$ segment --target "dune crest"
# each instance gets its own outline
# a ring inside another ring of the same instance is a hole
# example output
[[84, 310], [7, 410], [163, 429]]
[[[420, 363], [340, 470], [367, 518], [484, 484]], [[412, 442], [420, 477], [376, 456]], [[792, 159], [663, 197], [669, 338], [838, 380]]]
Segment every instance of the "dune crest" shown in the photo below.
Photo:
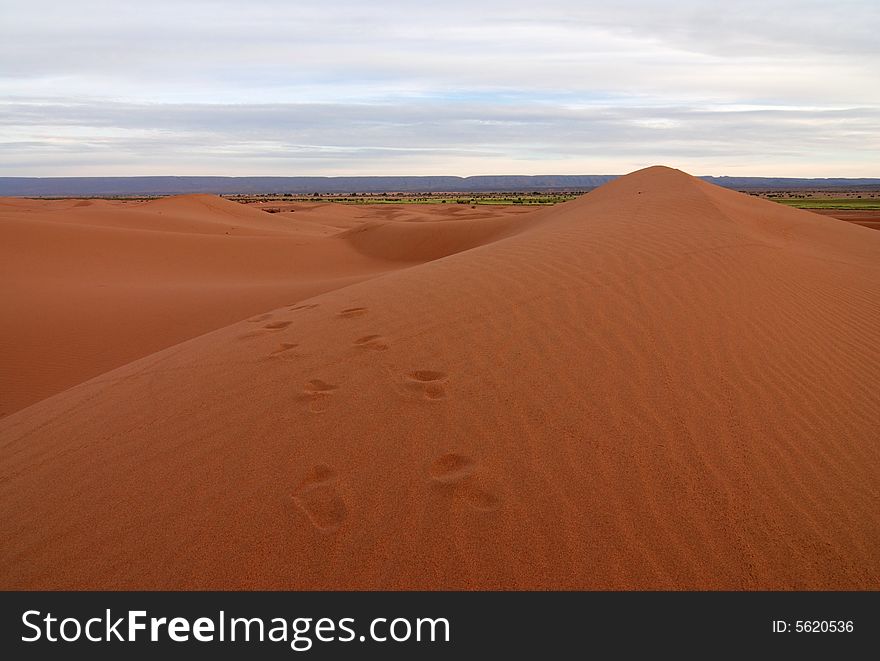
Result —
[[[213, 244], [203, 271], [178, 270], [202, 285], [183, 306], [197, 305], [215, 280], [253, 282], [252, 268], [296, 291], [293, 281], [338, 282], [281, 304], [267, 295], [250, 318], [147, 354], [0, 419], [0, 499], [5, 542], [0, 549], [0, 586], [5, 588], [264, 589], [875, 589], [880, 569], [880, 447], [877, 442], [880, 366], [880, 233], [717, 188], [679, 171], [660, 167], [633, 172], [571, 203], [501, 219], [395, 224], [373, 218], [348, 218], [335, 232], [246, 239], [284, 245], [275, 262], [240, 260]], [[283, 253], [311, 266], [287, 275]], [[202, 237], [185, 257], [223, 238]], [[68, 231], [58, 223], [39, 236]]]

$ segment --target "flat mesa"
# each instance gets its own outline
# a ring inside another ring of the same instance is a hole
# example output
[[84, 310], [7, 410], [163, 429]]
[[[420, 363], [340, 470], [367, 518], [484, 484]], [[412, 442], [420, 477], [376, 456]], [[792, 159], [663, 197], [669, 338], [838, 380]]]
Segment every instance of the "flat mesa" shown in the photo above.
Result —
[[544, 208], [414, 205], [401, 208], [302, 203], [274, 214], [205, 194], [142, 202], [0, 200], [0, 257], [5, 314], [0, 329], [0, 511], [6, 535], [0, 549], [0, 589], [40, 589], [875, 589], [880, 568], [880, 449], [876, 432], [880, 395], [880, 231], [726, 190], [669, 168], [653, 167], [622, 177], [570, 202]]

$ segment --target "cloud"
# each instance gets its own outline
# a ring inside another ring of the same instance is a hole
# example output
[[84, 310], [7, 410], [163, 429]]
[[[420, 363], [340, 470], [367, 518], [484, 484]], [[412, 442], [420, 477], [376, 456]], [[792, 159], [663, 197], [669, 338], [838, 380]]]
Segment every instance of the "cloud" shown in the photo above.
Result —
[[225, 2], [153, 0], [148, 6], [113, 2], [30, 2], [4, 6], [0, 24], [0, 83], [5, 91], [0, 108], [0, 173], [7, 175], [112, 174], [352, 174], [605, 173], [663, 161], [698, 173], [880, 176], [880, 87], [875, 83], [880, 64], [880, 12], [874, 0], [845, 0], [834, 7], [847, 21], [829, 20], [828, 4], [801, 0], [740, 2], [726, 6], [696, 1], [542, 2], [419, 3], [401, 2]]

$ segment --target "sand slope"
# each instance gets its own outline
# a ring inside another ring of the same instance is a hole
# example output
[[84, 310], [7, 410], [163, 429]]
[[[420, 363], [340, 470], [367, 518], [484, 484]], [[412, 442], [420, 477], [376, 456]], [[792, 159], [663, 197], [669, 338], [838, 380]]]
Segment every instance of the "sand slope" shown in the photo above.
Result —
[[[0, 321], [0, 416], [4, 416], [108, 370], [190, 338], [288, 303], [433, 258], [444, 242], [449, 252], [490, 239], [514, 220], [502, 216], [468, 224], [460, 229], [442, 228], [442, 241], [432, 250], [417, 249], [415, 240], [371, 251], [362, 239], [333, 237], [343, 231], [369, 227], [364, 237], [372, 237], [385, 226], [404, 226], [412, 223], [388, 222], [382, 209], [321, 205], [320, 214], [270, 214], [214, 196], [188, 195], [145, 202], [0, 199], [0, 289], [5, 311]], [[455, 218], [455, 210], [434, 208], [431, 218]]]
[[[544, 588], [877, 589], [880, 572], [880, 394], [875, 386], [880, 375], [880, 233], [727, 191], [668, 168], [649, 168], [613, 182], [574, 202], [514, 217], [504, 229], [434, 225], [434, 243], [409, 227], [375, 225], [329, 237], [328, 244], [346, 252], [340, 263], [363, 259], [386, 272], [196, 337], [107, 372], [0, 420], [0, 587], [9, 588]], [[419, 258], [433, 261], [409, 266], [404, 257], [409, 241]], [[229, 254], [200, 251], [223, 265]]]

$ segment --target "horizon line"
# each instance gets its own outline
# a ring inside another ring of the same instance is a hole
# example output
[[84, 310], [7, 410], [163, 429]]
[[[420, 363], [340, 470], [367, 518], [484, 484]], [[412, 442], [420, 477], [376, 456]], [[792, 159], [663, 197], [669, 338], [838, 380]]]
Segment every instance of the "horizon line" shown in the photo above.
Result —
[[[290, 179], [313, 178], [317, 179], [368, 178], [448, 178], [467, 179], [487, 177], [621, 177], [646, 168], [639, 169], [623, 173], [599, 172], [519, 174], [515, 173], [490, 173], [465, 175], [451, 174], [268, 174], [137, 174], [113, 175], [0, 175], [0, 179], [133, 179], [156, 178], [205, 178], [228, 179], [248, 178], [261, 179]], [[823, 175], [801, 176], [778, 174], [764, 175], [695, 174], [690, 176], [703, 178], [760, 179], [873, 179], [880, 180], [880, 172], [876, 175], [851, 175], [831, 176]]]

